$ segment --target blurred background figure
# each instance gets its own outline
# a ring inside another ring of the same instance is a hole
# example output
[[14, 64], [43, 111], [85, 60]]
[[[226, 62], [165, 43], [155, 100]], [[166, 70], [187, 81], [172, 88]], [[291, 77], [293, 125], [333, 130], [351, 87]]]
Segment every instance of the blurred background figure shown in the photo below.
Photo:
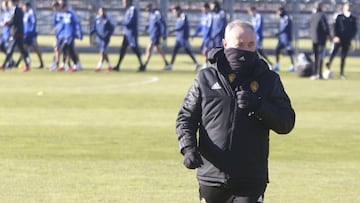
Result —
[[133, 0], [123, 0], [123, 5], [126, 9], [125, 15], [123, 20], [118, 24], [122, 26], [123, 26], [123, 32], [124, 34], [122, 44], [120, 50], [119, 57], [118, 61], [116, 65], [113, 69], [115, 71], [120, 71], [120, 66], [123, 59], [126, 53], [126, 49], [130, 44], [130, 46], [137, 57], [140, 65], [138, 69], [138, 71], [143, 71], [145, 70], [145, 66], [143, 64], [141, 57], [141, 53], [140, 48], [138, 44], [138, 12], [136, 8], [133, 4]]
[[322, 3], [316, 3], [315, 6], [315, 13], [311, 16], [310, 21], [310, 34], [312, 42], [314, 58], [314, 61], [312, 74], [313, 74], [310, 78], [310, 79], [315, 80], [323, 79], [322, 74], [323, 59], [324, 59], [326, 52], [326, 41], [327, 39], [331, 39], [330, 34], [329, 26], [325, 15], [322, 10]]
[[333, 45], [331, 53], [329, 60], [326, 64], [327, 69], [324, 73], [327, 75], [331, 75], [330, 67], [333, 60], [339, 49], [341, 48], [341, 53], [340, 58], [341, 56], [340, 67], [340, 79], [346, 79], [344, 75], [345, 62], [352, 40], [355, 36], [357, 32], [357, 20], [355, 16], [351, 12], [353, 6], [349, 3], [345, 3], [343, 6], [343, 13], [339, 14], [336, 18], [334, 28], [334, 32]]
[[176, 21], [175, 28], [168, 33], [171, 33], [176, 32], [176, 38], [174, 47], [170, 64], [164, 69], [167, 70], [172, 70], [174, 62], [175, 62], [176, 56], [180, 48], [184, 48], [186, 53], [190, 56], [195, 65], [194, 67], [194, 71], [197, 71], [200, 67], [191, 50], [190, 44], [189, 41], [189, 24], [188, 19], [186, 15], [182, 10], [180, 6], [176, 6], [171, 9], [171, 10], [173, 14], [177, 19]]
[[95, 72], [100, 72], [102, 69], [103, 62], [106, 61], [107, 65], [107, 69], [106, 70], [107, 72], [111, 72], [112, 68], [108, 55], [107, 50], [110, 39], [114, 31], [114, 26], [108, 18], [106, 12], [105, 8], [100, 7], [98, 11], [98, 14], [93, 23], [91, 28], [90, 35], [95, 34], [96, 36], [96, 41], [99, 49], [100, 55], [100, 59], [96, 67]]
[[[35, 13], [31, 6], [31, 2], [26, 2], [22, 7], [24, 14], [23, 23], [24, 21], [24, 47], [28, 52], [30, 47], [37, 55], [39, 59], [40, 64], [39, 67], [40, 69], [44, 68], [44, 62], [43, 64], [42, 54], [39, 48], [37, 40], [37, 29], [36, 31], [37, 25], [37, 21]], [[15, 66], [18, 66], [20, 63], [22, 58], [20, 57], [17, 62]]]
[[292, 71], [291, 72], [295, 70], [292, 43], [292, 21], [290, 17], [287, 13], [284, 7], [279, 7], [277, 11], [277, 15], [279, 16], [279, 22], [278, 31], [276, 35], [278, 38], [278, 44], [277, 44], [275, 52], [276, 56], [276, 64], [272, 68], [273, 71], [279, 71], [280, 69], [279, 60], [280, 62], [280, 56], [281, 50], [286, 49], [291, 61], [291, 65], [288, 70], [288, 71]]
[[59, 50], [62, 54], [63, 55], [62, 62], [58, 68], [58, 71], [64, 71], [66, 62], [70, 59], [72, 60], [73, 64], [69, 64], [68, 72], [75, 72], [79, 70], [77, 65], [78, 63], [78, 58], [75, 52], [74, 45], [74, 41], [76, 37], [76, 24], [77, 22], [75, 14], [71, 11], [69, 9], [66, 3], [61, 3], [60, 6], [61, 17], [60, 22], [57, 23], [58, 40], [58, 44]]
[[263, 34], [264, 22], [262, 17], [260, 13], [258, 12], [257, 11], [255, 6], [251, 6], [253, 7], [248, 8], [248, 14], [250, 15], [252, 24], [254, 28], [256, 35], [256, 45], [257, 51], [262, 58], [271, 66], [273, 65], [264, 52], [262, 43], [263, 41]]
[[161, 39], [162, 37], [165, 41], [167, 35], [166, 32], [167, 29], [165, 21], [162, 16], [159, 9], [157, 9], [153, 8], [152, 4], [148, 4], [145, 9], [145, 11], [149, 12], [148, 26], [145, 26], [150, 38], [150, 42], [146, 49], [146, 53], [144, 65], [144, 72], [146, 69], [146, 67], [151, 57], [153, 48], [155, 47], [157, 52], [158, 53], [159, 53], [163, 60], [165, 64], [165, 67], [169, 64], [161, 47]]
[[222, 10], [219, 2], [218, 1], [214, 1], [210, 3], [210, 8], [212, 12], [211, 14], [212, 16], [211, 35], [211, 41], [212, 45], [211, 48], [219, 47], [223, 47], [222, 41], [224, 37], [225, 29], [225, 28], [227, 24], [226, 14], [224, 10]]
[[9, 26], [11, 35], [8, 47], [7, 46], [6, 57], [3, 63], [0, 67], [0, 70], [4, 70], [12, 60], [12, 56], [15, 49], [15, 46], [17, 46], [25, 62], [25, 66], [21, 69], [21, 72], [25, 72], [30, 71], [30, 59], [29, 55], [27, 51], [24, 47], [24, 25], [23, 20], [24, 14], [22, 10], [18, 5], [19, 1], [17, 0], [10, 0], [8, 5], [10, 10], [11, 10], [11, 14], [8, 20], [4, 22], [4, 25], [8, 25]]
[[[2, 1], [1, 4], [1, 8], [0, 25], [2, 30], [1, 34], [0, 43], [0, 49], [6, 56], [6, 52], [9, 44], [11, 34], [10, 31], [10, 26], [5, 22], [9, 21], [9, 20], [11, 16], [11, 10], [8, 5], [8, 1]], [[7, 64], [5, 64], [4, 69], [7, 69], [12, 67], [15, 65], [15, 61], [11, 58]]]
[[192, 38], [196, 37], [201, 31], [202, 35], [202, 38], [201, 51], [205, 59], [203, 66], [203, 68], [206, 68], [207, 66], [207, 53], [208, 51], [211, 47], [210, 42], [211, 44], [211, 32], [212, 20], [212, 16], [210, 12], [210, 6], [207, 2], [203, 4], [202, 11], [203, 15], [202, 13], [201, 19], [197, 27], [195, 32], [192, 36]]

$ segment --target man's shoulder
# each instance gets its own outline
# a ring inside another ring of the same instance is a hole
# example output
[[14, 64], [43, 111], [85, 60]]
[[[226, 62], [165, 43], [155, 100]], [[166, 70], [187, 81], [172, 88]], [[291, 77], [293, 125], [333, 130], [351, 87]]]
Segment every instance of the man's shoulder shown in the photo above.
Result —
[[262, 59], [260, 59], [256, 70], [255, 75], [258, 77], [270, 78], [273, 79], [279, 77], [279, 74], [274, 71], [270, 70], [269, 65]]
[[205, 68], [203, 68], [199, 71], [197, 75], [197, 79], [200, 81], [204, 81], [211, 80], [214, 78], [217, 78], [219, 74], [219, 71], [213, 66], [215, 65], [210, 65]]

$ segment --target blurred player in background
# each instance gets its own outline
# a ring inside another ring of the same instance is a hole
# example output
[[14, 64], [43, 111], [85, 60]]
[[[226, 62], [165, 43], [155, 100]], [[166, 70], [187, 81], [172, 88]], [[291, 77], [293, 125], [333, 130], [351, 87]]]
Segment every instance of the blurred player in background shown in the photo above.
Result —
[[280, 17], [279, 22], [279, 26], [278, 31], [276, 35], [278, 38], [278, 43], [276, 47], [276, 64], [272, 68], [273, 71], [279, 71], [280, 69], [279, 60], [280, 62], [280, 53], [282, 49], [286, 48], [286, 49], [291, 61], [291, 65], [288, 70], [290, 71], [294, 71], [295, 70], [292, 43], [292, 21], [290, 17], [287, 13], [284, 7], [280, 7], [277, 11], [278, 16]]
[[176, 38], [171, 60], [170, 64], [164, 69], [167, 70], [172, 70], [174, 62], [175, 62], [176, 56], [180, 48], [184, 48], [186, 53], [190, 56], [195, 65], [194, 70], [195, 71], [197, 71], [200, 66], [195, 58], [195, 57], [192, 52], [191, 49], [189, 42], [189, 24], [188, 19], [186, 15], [182, 10], [180, 6], [176, 6], [171, 9], [173, 15], [177, 17], [176, 21], [175, 28], [168, 33], [171, 33], [176, 32]]
[[310, 33], [313, 47], [314, 59], [313, 72], [312, 70], [313, 75], [309, 79], [316, 80], [323, 79], [322, 72], [323, 60], [325, 56], [326, 50], [326, 42], [327, 38], [331, 39], [330, 36], [330, 32], [328, 23], [326, 17], [325, 13], [322, 10], [322, 3], [316, 3], [315, 6], [315, 13], [311, 16], [310, 21]]
[[111, 72], [112, 68], [112, 66], [108, 57], [107, 48], [110, 41], [110, 39], [114, 31], [114, 26], [109, 19], [106, 14], [106, 12], [104, 8], [100, 7], [98, 11], [98, 14], [93, 23], [90, 31], [90, 35], [95, 33], [96, 37], [96, 41], [100, 51], [100, 59], [95, 70], [96, 72], [100, 72], [102, 68], [103, 62], [106, 61], [108, 66], [107, 67], [107, 72]]
[[138, 12], [136, 8], [133, 4], [133, 0], [123, 0], [123, 5], [126, 9], [125, 15], [123, 20], [119, 23], [123, 28], [123, 32], [124, 34], [122, 44], [120, 50], [119, 57], [118, 61], [116, 65], [113, 69], [115, 71], [119, 71], [120, 69], [120, 65], [126, 53], [126, 49], [130, 44], [130, 46], [137, 57], [140, 65], [138, 71], [143, 71], [145, 70], [145, 66], [143, 64], [141, 57], [141, 52], [138, 43]]
[[[8, 1], [2, 1], [1, 4], [1, 10], [0, 25], [2, 30], [1, 34], [0, 43], [0, 49], [6, 56], [7, 47], [8, 47], [11, 34], [10, 31], [10, 26], [5, 23], [8, 21], [11, 16], [11, 10], [10, 10], [8, 5]], [[7, 64], [6, 63], [4, 69], [6, 69], [10, 68], [15, 65], [14, 59], [13, 61], [11, 58]]]
[[149, 34], [150, 38], [150, 42], [146, 49], [146, 54], [145, 58], [144, 69], [141, 71], [145, 71], [147, 64], [148, 64], [151, 57], [153, 48], [155, 47], [158, 54], [159, 53], [160, 54], [165, 64], [165, 68], [169, 63], [166, 59], [165, 54], [162, 50], [161, 47], [161, 38], [166, 39], [166, 30], [167, 30], [165, 21], [164, 20], [161, 13], [160, 13], [159, 9], [155, 9], [152, 4], [148, 4], [145, 9], [149, 14], [148, 20], [148, 24], [146, 27], [146, 29]]
[[9, 7], [11, 10], [11, 15], [8, 21], [4, 21], [6, 22], [4, 24], [9, 26], [11, 31], [11, 35], [8, 47], [7, 48], [6, 57], [3, 63], [0, 67], [0, 70], [4, 70], [9, 62], [12, 60], [12, 56], [15, 48], [15, 46], [17, 46], [25, 62], [25, 67], [21, 69], [21, 72], [25, 72], [30, 71], [30, 59], [27, 50], [25, 50], [23, 42], [24, 33], [24, 29], [23, 18], [24, 14], [22, 10], [18, 5], [18, 0], [11, 0], [7, 3], [9, 3]]
[[[38, 56], [40, 64], [39, 69], [44, 68], [44, 65], [41, 52], [38, 45], [37, 40], [37, 33], [36, 29], [37, 21], [36, 16], [34, 11], [31, 7], [31, 3], [30, 2], [26, 2], [22, 7], [24, 14], [24, 19], [23, 17], [24, 25], [24, 47], [27, 51], [30, 48], [32, 48]], [[22, 58], [20, 57], [17, 62], [16, 65], [17, 67], [20, 63]]]
[[[76, 12], [69, 4], [67, 0], [60, 0], [58, 1], [60, 5], [65, 4], [67, 5], [68, 12], [70, 12], [74, 18], [75, 22], [75, 39], [83, 40], [83, 34], [82, 30], [81, 21], [78, 16]], [[74, 52], [77, 59], [77, 62], [76, 66], [77, 70], [82, 70], [82, 65], [80, 61], [79, 52], [76, 50], [75, 41], [74, 39], [74, 46], [71, 48], [75, 49], [72, 51]], [[70, 63], [71, 59], [69, 57], [68, 60], [69, 67], [71, 67]]]
[[53, 61], [49, 68], [51, 72], [51, 70], [56, 70], [59, 65], [60, 51], [59, 53], [58, 46], [58, 41], [59, 29], [57, 29], [58, 24], [61, 20], [60, 4], [56, 1], [54, 1], [51, 6], [52, 7], [53, 15], [53, 28], [55, 36], [54, 48], [54, 52]]
[[69, 10], [67, 4], [65, 3], [60, 4], [61, 17], [61, 21], [57, 23], [57, 31], [59, 32], [58, 37], [58, 45], [59, 51], [61, 51], [63, 55], [62, 62], [60, 66], [59, 68], [58, 66], [58, 71], [64, 71], [67, 60], [69, 58], [72, 60], [73, 64], [69, 67], [68, 71], [71, 72], [75, 72], [79, 70], [77, 67], [78, 62], [78, 58], [74, 50], [74, 41], [76, 37], [76, 18], [74, 14]]
[[267, 61], [271, 66], [273, 65], [264, 52], [262, 43], [263, 41], [263, 31], [264, 23], [263, 18], [260, 13], [258, 13], [256, 8], [257, 7], [253, 6], [249, 8], [248, 9], [248, 14], [250, 15], [252, 24], [256, 33], [256, 45], [257, 51], [261, 57]]
[[351, 45], [351, 41], [355, 36], [357, 32], [357, 20], [356, 18], [351, 12], [352, 5], [349, 3], [345, 3], [343, 6], [343, 13], [339, 14], [336, 18], [335, 22], [334, 29], [333, 48], [329, 60], [326, 64], [327, 70], [324, 72], [330, 72], [330, 69], [332, 61], [335, 56], [341, 47], [340, 75], [340, 79], [346, 79], [344, 75], [344, 72], [345, 62], [349, 49]]
[[215, 1], [210, 3], [210, 8], [212, 12], [211, 14], [212, 16], [211, 35], [211, 48], [220, 47], [224, 46], [223, 45], [222, 41], [224, 37], [225, 29], [227, 22], [226, 15], [225, 11], [221, 9], [220, 3], [217, 1]]
[[201, 50], [203, 55], [205, 59], [203, 66], [203, 68], [207, 67], [207, 53], [210, 48], [211, 34], [212, 16], [210, 12], [210, 6], [207, 2], [203, 4], [202, 11], [202, 16], [198, 26], [197, 27], [195, 32], [192, 36], [192, 38], [196, 37], [201, 31], [202, 35], [202, 39]]

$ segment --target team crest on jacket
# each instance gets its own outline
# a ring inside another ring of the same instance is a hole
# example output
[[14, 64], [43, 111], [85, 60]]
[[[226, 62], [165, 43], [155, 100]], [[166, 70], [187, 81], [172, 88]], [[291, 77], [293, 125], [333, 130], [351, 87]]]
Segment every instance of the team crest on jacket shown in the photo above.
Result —
[[259, 87], [259, 83], [256, 81], [252, 81], [250, 84], [250, 88], [254, 94], [258, 89]]
[[233, 73], [232, 73], [228, 75], [228, 80], [229, 78], [230, 83], [232, 83], [236, 77], [237, 76]]

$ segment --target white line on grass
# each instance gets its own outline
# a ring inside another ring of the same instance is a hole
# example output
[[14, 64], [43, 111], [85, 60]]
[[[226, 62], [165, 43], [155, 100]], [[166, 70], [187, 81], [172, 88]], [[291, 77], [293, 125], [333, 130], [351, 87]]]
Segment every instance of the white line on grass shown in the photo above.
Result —
[[133, 82], [122, 85], [120, 83], [120, 86], [132, 86], [130, 87], [136, 86], [140, 86], [153, 83], [157, 82], [159, 79], [159, 78], [155, 76], [151, 78], [151, 79], [143, 81]]

